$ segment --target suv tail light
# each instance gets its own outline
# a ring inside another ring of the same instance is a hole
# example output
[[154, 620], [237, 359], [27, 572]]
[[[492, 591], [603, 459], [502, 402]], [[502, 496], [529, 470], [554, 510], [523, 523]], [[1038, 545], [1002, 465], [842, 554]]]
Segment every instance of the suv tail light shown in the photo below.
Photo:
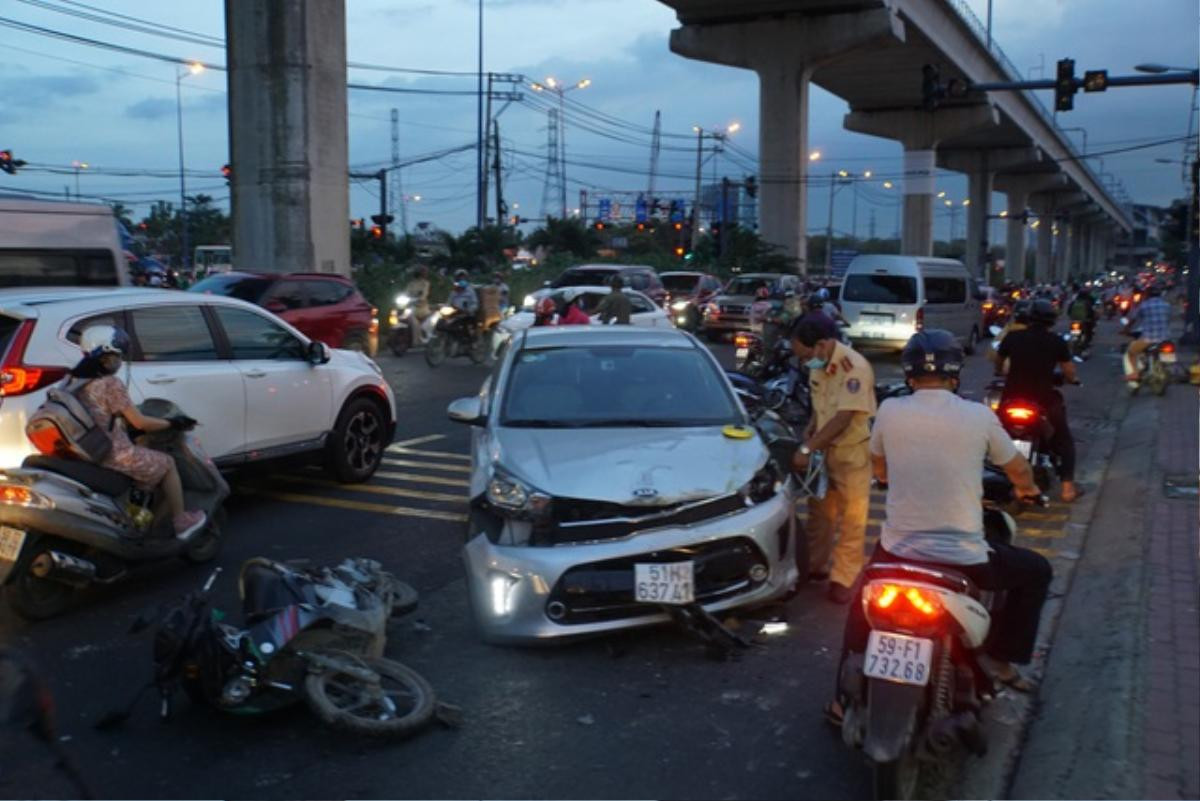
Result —
[[923, 307], [919, 307], [916, 311], [914, 324], [915, 326], [915, 330], [919, 331], [923, 329], [925, 321], [925, 313]]
[[940, 627], [945, 610], [938, 592], [928, 587], [909, 584], [879, 581], [867, 583], [863, 596], [864, 613], [873, 629], [897, 629], [917, 634], [928, 634]]
[[67, 368], [60, 367], [27, 365], [23, 363], [26, 348], [31, 337], [35, 324], [34, 320], [28, 319], [22, 322], [13, 336], [11, 344], [0, 368], [0, 397], [12, 397], [32, 393], [60, 380], [67, 374]]

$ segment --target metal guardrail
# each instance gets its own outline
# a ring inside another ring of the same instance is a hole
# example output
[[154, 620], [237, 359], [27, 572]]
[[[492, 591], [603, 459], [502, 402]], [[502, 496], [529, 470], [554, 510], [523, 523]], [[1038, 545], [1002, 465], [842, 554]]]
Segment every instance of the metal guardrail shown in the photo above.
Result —
[[[986, 26], [975, 14], [965, 0], [946, 0], [947, 4], [953, 9], [975, 35], [982, 46], [991, 53], [1006, 74], [1006, 78], [1011, 81], [1020, 81], [1026, 78], [1007, 56], [997, 43], [994, 36], [989, 39]], [[1059, 133], [1069, 152], [1095, 183], [1110, 195], [1115, 204], [1126, 214], [1130, 213], [1129, 204], [1116, 197], [1104, 182], [1077, 150], [1074, 144], [1058, 124], [1053, 115], [1041, 100], [1032, 92], [1027, 90], [1022, 93], [1028, 98], [1041, 117], [1051, 128]], [[1124, 185], [1117, 179], [1121, 193], [1125, 194]]]

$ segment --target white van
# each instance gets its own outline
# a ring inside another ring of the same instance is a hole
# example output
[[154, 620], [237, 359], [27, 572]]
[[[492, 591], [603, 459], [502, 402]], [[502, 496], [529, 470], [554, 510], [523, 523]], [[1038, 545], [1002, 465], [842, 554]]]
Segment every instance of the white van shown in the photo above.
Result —
[[128, 268], [112, 210], [107, 205], [60, 202], [0, 196], [0, 288], [33, 286], [113, 286], [129, 284]]
[[840, 292], [842, 314], [850, 325], [846, 332], [855, 345], [901, 349], [918, 328], [943, 329], [951, 332], [959, 339], [967, 353], [972, 353], [981, 336], [981, 313], [974, 282], [968, 270], [957, 260], [895, 255], [860, 255], [849, 264]]

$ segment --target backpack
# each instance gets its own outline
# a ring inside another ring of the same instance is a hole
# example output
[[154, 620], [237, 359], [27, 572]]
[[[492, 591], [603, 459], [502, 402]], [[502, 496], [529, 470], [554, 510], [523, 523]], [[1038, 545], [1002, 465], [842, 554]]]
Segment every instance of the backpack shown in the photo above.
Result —
[[78, 459], [98, 464], [102, 462], [112, 449], [112, 440], [109, 432], [98, 426], [85, 405], [76, 394], [87, 382], [68, 376], [62, 383], [48, 390], [46, 400], [34, 411], [25, 427], [26, 435], [36, 448], [44, 455]]

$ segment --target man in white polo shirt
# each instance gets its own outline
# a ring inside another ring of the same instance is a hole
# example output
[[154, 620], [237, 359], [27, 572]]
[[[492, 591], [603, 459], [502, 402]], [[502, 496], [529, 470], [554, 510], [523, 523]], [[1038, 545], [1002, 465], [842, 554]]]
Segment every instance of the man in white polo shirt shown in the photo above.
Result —
[[[887, 400], [877, 412], [870, 444], [875, 479], [887, 484], [886, 521], [871, 561], [901, 561], [955, 568], [982, 589], [1007, 591], [1005, 605], [994, 614], [983, 661], [995, 680], [1027, 693], [1032, 687], [1013, 666], [1031, 661], [1041, 611], [1053, 572], [1048, 561], [1034, 551], [1000, 543], [990, 543], [984, 538], [982, 507], [982, 469], [985, 459], [1006, 472], [1019, 499], [1040, 497], [1028, 461], [1018, 453], [993, 412], [986, 405], [962, 399], [955, 394], [964, 354], [954, 335], [943, 330], [926, 330], [916, 333], [903, 350], [902, 363], [914, 395]], [[851, 604], [844, 637], [843, 654], [865, 650], [869, 629], [860, 600]], [[831, 719], [841, 718], [841, 705], [836, 701], [826, 710]]]

